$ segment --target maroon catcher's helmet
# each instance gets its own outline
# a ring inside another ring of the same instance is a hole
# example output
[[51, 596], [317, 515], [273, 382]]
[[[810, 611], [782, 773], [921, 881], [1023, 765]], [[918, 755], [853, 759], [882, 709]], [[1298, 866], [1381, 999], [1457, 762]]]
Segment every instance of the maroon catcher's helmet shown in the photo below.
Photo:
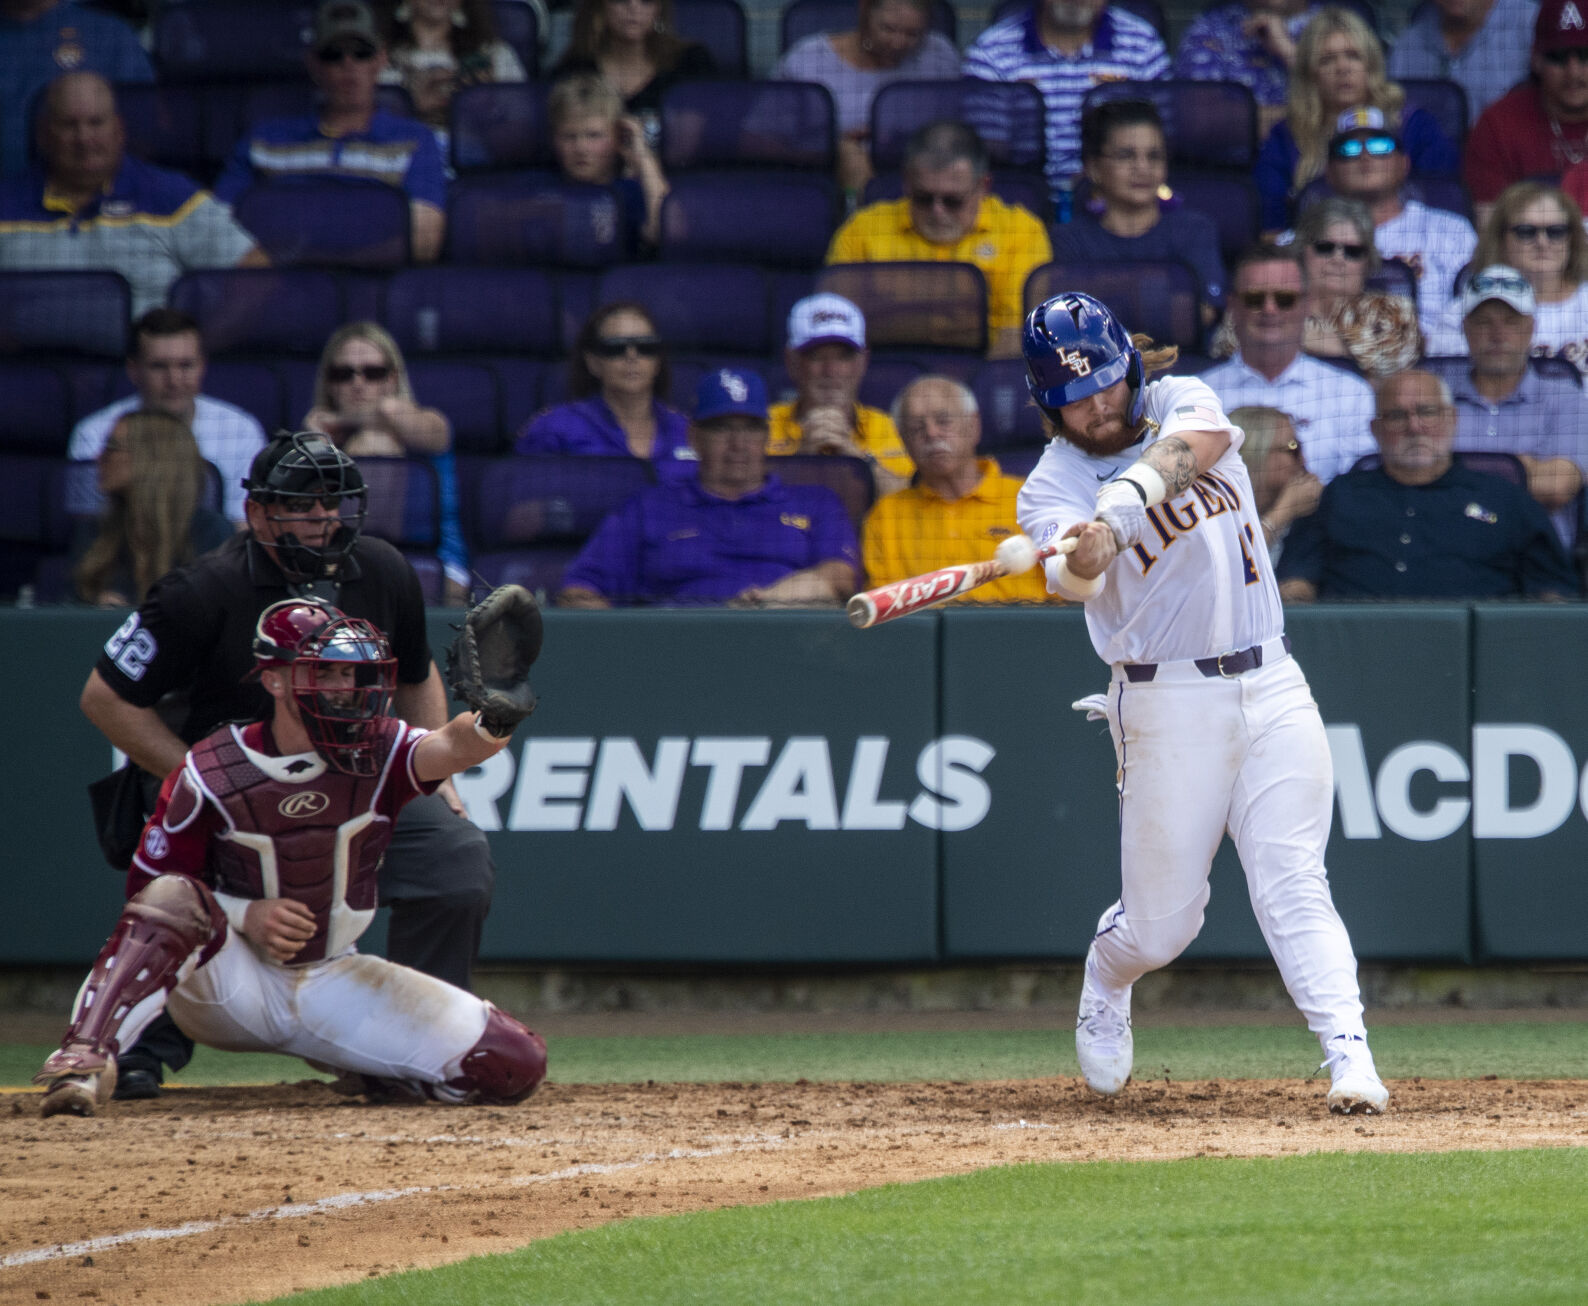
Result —
[[[286, 670], [303, 725], [318, 753], [335, 769], [353, 775], [374, 775], [382, 762], [374, 747], [379, 720], [389, 715], [396, 684], [396, 662], [385, 635], [368, 620], [347, 616], [335, 607], [310, 599], [287, 599], [271, 605], [259, 616], [253, 646], [256, 663], [252, 677], [267, 669]], [[344, 669], [351, 663], [351, 680]]]

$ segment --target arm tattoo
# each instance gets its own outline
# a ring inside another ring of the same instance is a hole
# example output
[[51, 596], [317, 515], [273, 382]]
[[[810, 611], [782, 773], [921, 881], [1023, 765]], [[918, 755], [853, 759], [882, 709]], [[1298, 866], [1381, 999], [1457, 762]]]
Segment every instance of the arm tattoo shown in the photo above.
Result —
[[1172, 499], [1188, 488], [1198, 475], [1197, 458], [1184, 440], [1177, 436], [1170, 436], [1155, 442], [1143, 453], [1141, 460], [1156, 471], [1164, 480], [1167, 498]]

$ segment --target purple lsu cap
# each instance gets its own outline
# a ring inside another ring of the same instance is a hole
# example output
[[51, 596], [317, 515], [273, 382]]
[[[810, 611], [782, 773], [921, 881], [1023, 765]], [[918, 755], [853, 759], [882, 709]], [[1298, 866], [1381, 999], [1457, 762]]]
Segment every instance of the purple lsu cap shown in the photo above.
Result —
[[727, 416], [744, 415], [768, 421], [767, 393], [763, 380], [754, 371], [729, 368], [720, 368], [703, 376], [697, 386], [695, 421], [704, 421]]

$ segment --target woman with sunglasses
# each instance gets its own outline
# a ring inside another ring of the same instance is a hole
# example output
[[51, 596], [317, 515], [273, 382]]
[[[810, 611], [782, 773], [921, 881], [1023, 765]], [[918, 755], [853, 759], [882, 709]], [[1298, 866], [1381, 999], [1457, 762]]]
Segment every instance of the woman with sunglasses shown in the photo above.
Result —
[[1332, 195], [1308, 207], [1297, 222], [1294, 242], [1301, 251], [1307, 279], [1309, 305], [1303, 349], [1315, 357], [1347, 358], [1368, 377], [1385, 376], [1412, 366], [1423, 353], [1416, 302], [1404, 296], [1366, 290], [1366, 279], [1379, 271], [1382, 262], [1373, 242], [1374, 225], [1366, 206], [1356, 200]]
[[1332, 6], [1319, 10], [1301, 31], [1289, 85], [1286, 119], [1271, 130], [1261, 146], [1255, 172], [1262, 203], [1261, 227], [1269, 237], [1287, 228], [1294, 198], [1324, 173], [1330, 141], [1342, 112], [1357, 107], [1378, 108], [1391, 125], [1399, 123], [1398, 137], [1416, 172], [1456, 176], [1460, 162], [1457, 150], [1428, 111], [1414, 108], [1406, 112], [1404, 90], [1387, 77], [1383, 47], [1362, 18], [1348, 9]]
[[1291, 417], [1273, 407], [1249, 406], [1230, 410], [1229, 421], [1241, 428], [1245, 437], [1239, 453], [1252, 483], [1255, 507], [1272, 562], [1277, 562], [1292, 522], [1315, 511], [1322, 491], [1322, 482], [1307, 469]]
[[529, 422], [515, 443], [515, 453], [647, 458], [663, 480], [682, 479], [694, 475], [694, 455], [687, 438], [687, 418], [658, 397], [667, 391], [669, 376], [661, 339], [647, 310], [638, 303], [616, 302], [599, 307], [583, 324], [570, 357], [568, 387], [571, 400], [543, 411]]
[[209, 471], [189, 427], [178, 419], [158, 411], [135, 411], [118, 418], [97, 459], [97, 482], [106, 504], [97, 520], [80, 522], [70, 548], [75, 592], [84, 602], [104, 606], [140, 606], [152, 583], [171, 569], [223, 544], [233, 533], [233, 526], [220, 512], [201, 503]]
[[550, 74], [555, 78], [571, 73], [598, 72], [622, 97], [626, 110], [640, 120], [652, 148], [659, 144], [661, 99], [664, 90], [675, 81], [716, 75], [716, 64], [705, 46], [683, 40], [675, 33], [672, 0], [576, 0], [570, 44]]
[[[1559, 188], [1540, 182], [1519, 182], [1502, 192], [1482, 229], [1470, 267], [1476, 269], [1502, 264], [1519, 269], [1533, 288], [1536, 304], [1533, 338], [1533, 355], [1564, 357], [1588, 377], [1588, 240], [1579, 206]], [[1441, 340], [1449, 340], [1454, 353], [1467, 353], [1459, 319], [1453, 316], [1449, 330], [1441, 333]]]
[[332, 334], [323, 350], [316, 377], [312, 408], [304, 419], [303, 428], [322, 432], [351, 457], [422, 457], [435, 469], [440, 491], [440, 541], [437, 553], [444, 569], [447, 602], [466, 603], [470, 582], [468, 559], [461, 526], [451, 426], [444, 413], [417, 403], [399, 345], [387, 331], [370, 321], [347, 324]]

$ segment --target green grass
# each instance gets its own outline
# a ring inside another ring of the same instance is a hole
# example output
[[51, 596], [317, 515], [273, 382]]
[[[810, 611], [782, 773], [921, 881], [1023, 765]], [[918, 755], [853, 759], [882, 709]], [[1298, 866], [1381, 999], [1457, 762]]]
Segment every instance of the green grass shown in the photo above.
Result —
[[1195, 1306], [1495, 1304], [1579, 1306], [1588, 1296], [1588, 1151], [1563, 1150], [1422, 1155], [1322, 1154], [1286, 1159], [1027, 1165], [819, 1200], [625, 1222], [544, 1240], [512, 1253], [281, 1299], [296, 1306], [376, 1306], [443, 1302], [457, 1306], [729, 1304], [931, 1306], [936, 1303], [1066, 1303]]
[[[550, 1042], [550, 1079], [563, 1083], [839, 1080], [884, 1081], [1015, 1079], [1077, 1074], [1069, 1031], [969, 1031], [949, 1033], [806, 1034], [607, 1038], [553, 1038]], [[1588, 1078], [1588, 1023], [1388, 1025], [1370, 1031], [1380, 1071], [1388, 1077], [1469, 1078], [1493, 1073], [1505, 1078]], [[1316, 1043], [1298, 1021], [1294, 1026], [1143, 1027], [1137, 1030], [1137, 1079], [1283, 1078], [1309, 1075], [1320, 1059]], [[230, 1054], [200, 1047], [192, 1064], [174, 1082], [197, 1085], [290, 1081], [320, 1077], [295, 1058], [252, 1054]], [[0, 1085], [25, 1085], [51, 1049], [41, 1045], [0, 1046]]]

